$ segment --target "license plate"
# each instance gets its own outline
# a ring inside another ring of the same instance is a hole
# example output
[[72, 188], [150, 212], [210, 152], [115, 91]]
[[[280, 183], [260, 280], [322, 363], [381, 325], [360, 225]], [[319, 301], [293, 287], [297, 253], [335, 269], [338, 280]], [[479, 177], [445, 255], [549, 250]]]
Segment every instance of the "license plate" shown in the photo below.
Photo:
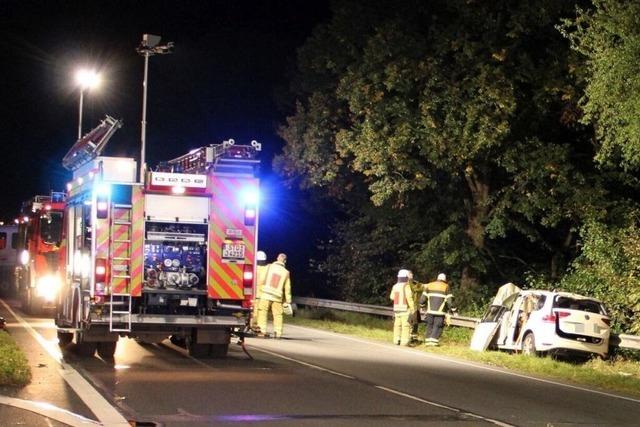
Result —
[[226, 262], [244, 261], [245, 255], [245, 245], [241, 243], [223, 243], [222, 248], [222, 260]]

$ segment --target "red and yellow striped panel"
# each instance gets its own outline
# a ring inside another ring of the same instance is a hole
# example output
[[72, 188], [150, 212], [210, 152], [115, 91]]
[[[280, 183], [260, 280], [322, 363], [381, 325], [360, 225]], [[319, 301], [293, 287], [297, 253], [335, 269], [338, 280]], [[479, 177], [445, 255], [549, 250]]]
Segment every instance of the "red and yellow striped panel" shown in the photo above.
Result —
[[96, 224], [95, 228], [96, 232], [96, 258], [109, 258], [109, 245], [110, 241], [109, 239], [110, 235], [109, 228], [109, 218], [105, 219], [96, 219]]
[[[209, 182], [209, 192], [213, 195], [211, 199], [211, 218], [209, 226], [208, 283], [208, 297], [219, 299], [244, 299], [243, 282], [243, 270], [244, 264], [254, 265], [255, 250], [257, 237], [255, 226], [244, 226], [245, 205], [243, 194], [250, 190], [258, 192], [258, 179], [212, 176]], [[222, 248], [224, 241], [234, 240], [243, 243], [245, 247], [245, 257], [243, 261], [233, 262], [222, 262]]]
[[135, 184], [132, 188], [132, 201], [131, 224], [131, 268], [130, 272], [131, 278], [131, 290], [130, 292], [132, 296], [141, 296], [142, 292], [143, 272], [143, 251], [144, 229], [144, 196], [142, 186]]

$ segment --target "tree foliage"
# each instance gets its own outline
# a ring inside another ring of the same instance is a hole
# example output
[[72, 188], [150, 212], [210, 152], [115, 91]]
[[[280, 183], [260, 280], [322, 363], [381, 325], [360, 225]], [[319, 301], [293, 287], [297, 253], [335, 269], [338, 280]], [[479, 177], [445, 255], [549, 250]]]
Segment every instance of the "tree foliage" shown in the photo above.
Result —
[[581, 104], [584, 114], [582, 121], [587, 124], [592, 124], [596, 131], [598, 147], [597, 161], [604, 164], [615, 165], [621, 164], [626, 169], [634, 170], [640, 166], [640, 74], [637, 67], [640, 62], [640, 3], [631, 1], [617, 0], [592, 0], [592, 8], [578, 8], [575, 19], [565, 19], [561, 28], [564, 35], [569, 38], [574, 49], [584, 55], [587, 70], [584, 77], [587, 82]]
[[590, 221], [583, 228], [581, 232], [584, 238], [581, 255], [574, 262], [570, 273], [563, 278], [561, 285], [566, 290], [598, 298], [605, 302], [613, 321], [613, 328], [619, 331], [635, 334], [640, 333], [640, 230], [638, 226], [638, 212], [626, 215], [624, 224], [618, 226], [601, 222]]
[[575, 232], [585, 217], [598, 218], [606, 207], [607, 193], [601, 176], [594, 172], [590, 141], [577, 120], [576, 104], [578, 96], [569, 71], [576, 66], [567, 42], [554, 27], [574, 10], [563, 2], [540, 0], [532, 2], [450, 0], [423, 2], [409, 0], [397, 2], [337, 2], [330, 22], [318, 28], [299, 52], [298, 73], [292, 87], [297, 103], [279, 132], [286, 142], [283, 153], [275, 161], [276, 168], [292, 182], [317, 189], [340, 206], [346, 220], [336, 225], [331, 254], [324, 265], [350, 293], [380, 294], [379, 282], [394, 269], [406, 266], [423, 273], [423, 281], [444, 270], [455, 280], [458, 295], [470, 299], [528, 270], [544, 271], [557, 278], [574, 247]]

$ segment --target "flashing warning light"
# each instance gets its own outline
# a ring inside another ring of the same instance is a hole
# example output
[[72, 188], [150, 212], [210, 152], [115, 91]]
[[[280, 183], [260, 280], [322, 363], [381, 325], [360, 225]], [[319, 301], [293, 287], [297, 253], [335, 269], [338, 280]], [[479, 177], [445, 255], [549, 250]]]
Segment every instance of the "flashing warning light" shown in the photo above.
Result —
[[257, 205], [259, 201], [259, 193], [257, 189], [255, 188], [246, 188], [242, 193], [242, 199], [245, 204], [250, 205]]
[[22, 218], [23, 222], [28, 223], [29, 221], [29, 217], [27, 216], [25, 216]]
[[81, 177], [78, 177], [77, 180], [78, 185], [82, 185], [84, 181], [85, 180]]
[[96, 214], [98, 219], [104, 219], [108, 217], [109, 204], [108, 201], [111, 191], [111, 187], [107, 184], [102, 183], [96, 187], [96, 207], [97, 211]]
[[66, 185], [67, 191], [71, 191], [73, 187], [72, 183], [67, 183], [67, 187]]
[[181, 186], [174, 186], [171, 188], [171, 192], [174, 194], [184, 194], [186, 190], [185, 187]]
[[45, 205], [45, 210], [50, 211], [52, 209], [51, 205]]
[[19, 219], [15, 218], [17, 219], [14, 219], [15, 224], [19, 224], [20, 223]]

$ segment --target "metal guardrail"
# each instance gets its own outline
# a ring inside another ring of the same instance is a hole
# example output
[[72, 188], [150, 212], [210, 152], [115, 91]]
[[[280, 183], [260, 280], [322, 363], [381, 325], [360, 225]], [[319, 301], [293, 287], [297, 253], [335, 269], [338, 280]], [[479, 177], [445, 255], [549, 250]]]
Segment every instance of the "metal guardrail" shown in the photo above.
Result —
[[[393, 317], [393, 311], [392, 307], [388, 307], [375, 305], [354, 303], [332, 300], [303, 297], [294, 297], [293, 302], [299, 305], [314, 307], [328, 308], [343, 311], [364, 313], [388, 317]], [[456, 326], [470, 328], [474, 328], [480, 319], [456, 315], [451, 315], [451, 325]]]
[[[345, 311], [364, 313], [388, 317], [393, 317], [393, 312], [391, 307], [380, 306], [376, 305], [354, 303], [332, 300], [303, 297], [294, 297], [293, 302], [299, 305], [314, 307], [327, 308]], [[610, 346], [636, 350], [640, 350], [640, 336], [624, 334], [612, 334], [610, 340]], [[456, 315], [452, 315], [450, 325], [474, 329], [476, 325], [481, 319]]]

